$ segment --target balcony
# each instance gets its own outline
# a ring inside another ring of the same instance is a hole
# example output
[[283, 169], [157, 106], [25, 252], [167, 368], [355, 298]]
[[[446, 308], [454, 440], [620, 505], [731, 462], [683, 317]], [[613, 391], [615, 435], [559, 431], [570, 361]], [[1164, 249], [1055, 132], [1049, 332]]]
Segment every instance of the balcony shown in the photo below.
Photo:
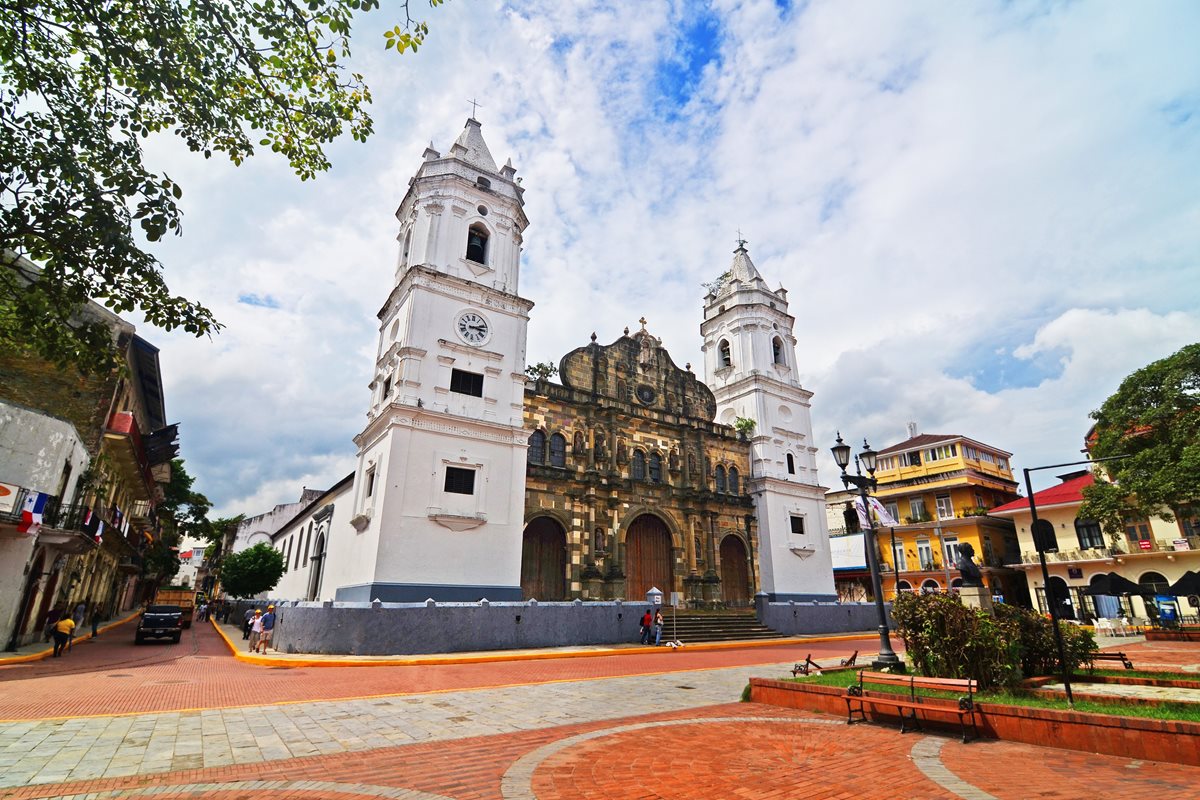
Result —
[[151, 500], [154, 496], [155, 483], [151, 474], [142, 434], [136, 420], [131, 412], [114, 412], [108, 422], [104, 436], [105, 441], [110, 447], [110, 452], [121, 476], [130, 489], [143, 495], [138, 499]]

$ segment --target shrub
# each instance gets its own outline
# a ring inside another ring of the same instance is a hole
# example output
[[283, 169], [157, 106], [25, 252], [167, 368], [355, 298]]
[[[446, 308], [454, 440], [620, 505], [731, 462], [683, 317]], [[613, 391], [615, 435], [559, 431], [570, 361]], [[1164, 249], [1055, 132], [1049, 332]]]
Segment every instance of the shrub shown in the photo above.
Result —
[[899, 633], [904, 639], [909, 663], [923, 675], [947, 678], [969, 678], [978, 681], [981, 688], [1011, 685], [1019, 681], [1019, 631], [1015, 624], [963, 606], [956, 596], [945, 594], [927, 594], [903, 593], [894, 601], [892, 611]]
[[[964, 606], [955, 595], [939, 594], [924, 595], [904, 593], [893, 602], [893, 617], [906, 646], [908, 660], [912, 668], [927, 676], [976, 679], [983, 689], [1012, 686], [1025, 677], [1058, 673], [1057, 650], [1050, 621], [1034, 611], [998, 603], [991, 614]], [[1062, 629], [1067, 665], [1072, 671], [1091, 660], [1097, 646], [1091, 633], [1066, 624]]]

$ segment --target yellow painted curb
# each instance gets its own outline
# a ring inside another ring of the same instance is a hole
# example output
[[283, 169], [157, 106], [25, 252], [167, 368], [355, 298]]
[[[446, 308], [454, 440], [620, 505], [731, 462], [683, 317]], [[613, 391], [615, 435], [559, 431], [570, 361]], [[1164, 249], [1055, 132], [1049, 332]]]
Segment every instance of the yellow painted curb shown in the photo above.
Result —
[[683, 648], [657, 647], [643, 647], [602, 650], [517, 653], [503, 651], [471, 656], [437, 655], [412, 656], [359, 661], [351, 658], [311, 659], [298, 654], [285, 657], [270, 657], [242, 651], [229, 637], [217, 622], [209, 620], [230, 649], [235, 659], [241, 662], [261, 666], [290, 667], [352, 667], [450, 665], [576, 658], [655, 654], [666, 655], [683, 649], [689, 652], [726, 650], [776, 646], [800, 646], [811, 643], [875, 638], [875, 634], [838, 635], [800, 639], [789, 639], [754, 641], [697, 643], [687, 645]]
[[[43, 659], [52, 655], [53, 647], [51, 646], [42, 651], [18, 656], [0, 657], [0, 666], [21, 663], [26, 663]], [[97, 633], [103, 633], [126, 623], [140, 616], [140, 610], [124, 618], [98, 628]], [[93, 638], [90, 632], [83, 635], [74, 637], [74, 642], [81, 642]]]

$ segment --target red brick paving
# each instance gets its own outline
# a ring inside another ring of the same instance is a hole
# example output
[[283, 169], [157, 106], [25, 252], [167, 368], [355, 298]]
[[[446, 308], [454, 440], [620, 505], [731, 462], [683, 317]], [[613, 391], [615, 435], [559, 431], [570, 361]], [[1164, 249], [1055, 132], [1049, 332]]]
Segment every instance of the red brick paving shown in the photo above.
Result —
[[1104, 649], [1124, 652], [1129, 655], [1136, 669], [1169, 669], [1178, 670], [1183, 667], [1190, 667], [1194, 670], [1200, 669], [1200, 642], [1166, 641], [1144, 641], [1128, 644], [1118, 644]]
[[[850, 728], [839, 724], [785, 724], [769, 722], [717, 722], [624, 732], [579, 743], [546, 759], [534, 773], [533, 786], [539, 800], [669, 798], [676, 800], [803, 798], [853, 798], [859, 800], [957, 797], [922, 774], [908, 755], [921, 736], [901, 734], [892, 726], [857, 725]], [[197, 793], [184, 788], [189, 784], [256, 780], [323, 781], [407, 788], [464, 800], [501, 800], [500, 779], [519, 757], [544, 745], [582, 733], [656, 720], [737, 717], [836, 719], [804, 712], [754, 704], [734, 704], [519, 733], [246, 765], [183, 771], [149, 777], [97, 780], [52, 786], [32, 786], [0, 792], [0, 798], [48, 798], [66, 794], [180, 784], [180, 792], [153, 795], [163, 799], [203, 797], [209, 800], [336, 797], [324, 791], [230, 789]], [[959, 778], [1003, 800], [1063, 800], [1104, 796], [1132, 800], [1200, 796], [1200, 769], [986, 740], [966, 744], [945, 738], [940, 760]], [[337, 794], [336, 800], [365, 795]]]
[[[93, 642], [80, 643], [68, 657], [0, 667], [0, 720], [10, 720], [272, 704], [282, 702], [341, 699], [382, 694], [416, 693], [702, 669], [776, 663], [799, 659], [811, 652], [816, 660], [844, 657], [859, 645], [858, 641], [812, 642], [722, 651], [666, 651], [648, 654], [453, 665], [342, 667], [265, 667], [236, 661], [216, 632], [209, 625], [196, 625], [179, 645], [154, 642], [138, 647], [132, 644], [132, 627], [126, 624]], [[86, 691], [80, 691], [80, 677], [86, 673]]]

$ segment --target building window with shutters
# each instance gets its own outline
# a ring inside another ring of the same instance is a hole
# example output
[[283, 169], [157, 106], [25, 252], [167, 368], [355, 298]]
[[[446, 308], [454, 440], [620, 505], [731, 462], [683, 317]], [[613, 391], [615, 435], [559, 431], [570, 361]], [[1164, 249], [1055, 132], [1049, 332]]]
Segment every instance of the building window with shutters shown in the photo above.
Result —
[[661, 457], [658, 453], [654, 452], [649, 455], [648, 464], [648, 472], [650, 481], [654, 483], [662, 483], [662, 464]]
[[566, 439], [561, 433], [555, 433], [550, 437], [549, 450], [550, 465], [553, 467], [565, 468], [566, 464]]
[[479, 397], [483, 397], [483, 375], [457, 369], [452, 369], [450, 388], [451, 392]]
[[546, 459], [546, 437], [543, 431], [537, 430], [530, 435], [528, 442], [528, 446], [527, 459], [528, 463], [538, 465], [544, 464]]
[[715, 475], [716, 491], [719, 493], [723, 493], [727, 491], [726, 470], [722, 465], [718, 465], [715, 470]]
[[645, 480], [645, 470], [646, 466], [645, 455], [642, 450], [634, 450], [631, 462], [631, 478], [634, 480]]
[[1105, 546], [1101, 528], [1098, 522], [1094, 520], [1083, 520], [1076, 518], [1074, 524], [1078, 539], [1079, 545], [1081, 549], [1097, 549]]
[[728, 471], [728, 492], [735, 495], [740, 493], [739, 480], [739, 473], [737, 469], [732, 466]]
[[448, 493], [474, 495], [476, 470], [457, 467], [447, 466], [444, 485], [444, 491]]

